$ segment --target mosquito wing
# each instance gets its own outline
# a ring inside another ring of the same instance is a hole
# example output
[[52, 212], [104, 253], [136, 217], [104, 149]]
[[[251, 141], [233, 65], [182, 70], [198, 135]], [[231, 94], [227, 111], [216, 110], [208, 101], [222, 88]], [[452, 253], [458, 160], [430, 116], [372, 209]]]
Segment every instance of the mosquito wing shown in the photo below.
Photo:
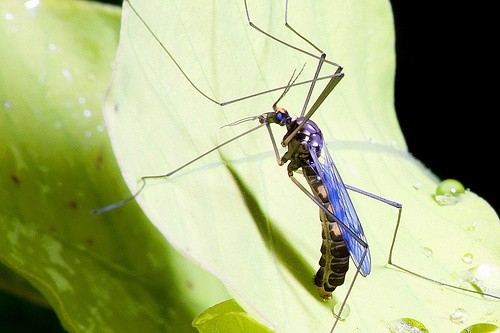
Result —
[[[323, 162], [319, 160], [314, 152], [310, 148], [315, 166], [312, 167], [322, 179], [328, 191], [328, 196], [334, 211], [335, 217], [341, 222], [340, 228], [351, 257], [362, 275], [365, 276], [369, 274], [371, 270], [371, 259], [365, 236], [360, 222], [346, 188], [325, 145], [322, 149]], [[364, 243], [360, 243], [358, 239], [361, 239]]]

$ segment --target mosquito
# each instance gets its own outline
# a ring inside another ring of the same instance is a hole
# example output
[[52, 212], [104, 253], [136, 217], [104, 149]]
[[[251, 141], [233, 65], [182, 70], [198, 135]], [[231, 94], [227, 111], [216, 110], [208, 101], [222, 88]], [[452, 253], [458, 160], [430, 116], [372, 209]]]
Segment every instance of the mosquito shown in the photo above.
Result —
[[[287, 165], [288, 177], [313, 203], [319, 207], [322, 232], [321, 256], [318, 270], [313, 280], [320, 297], [326, 300], [330, 298], [335, 289], [344, 284], [349, 264], [349, 256], [353, 260], [356, 270], [348, 288], [331, 330], [333, 332], [338, 322], [358, 275], [367, 276], [371, 271], [371, 258], [367, 240], [353, 204], [348, 194], [349, 190], [379, 201], [397, 209], [397, 220], [388, 257], [388, 264], [416, 276], [441, 285], [473, 293], [485, 295], [481, 292], [457, 287], [426, 277], [393, 263], [392, 257], [402, 213], [402, 204], [384, 198], [344, 183], [327, 148], [323, 135], [317, 124], [310, 119], [334, 89], [344, 76], [342, 66], [327, 59], [325, 53], [293, 28], [288, 22], [288, 1], [285, 1], [285, 26], [315, 49], [320, 55], [316, 55], [286, 42], [263, 30], [252, 21], [247, 1], [243, 0], [248, 25], [261, 34], [287, 47], [319, 61], [312, 79], [297, 82], [302, 70], [297, 75], [293, 74], [286, 85], [224, 102], [220, 102], [201, 91], [188, 77], [176, 62], [177, 67], [195, 90], [213, 103], [224, 106], [272, 92], [283, 91], [272, 107], [272, 111], [242, 119], [225, 126], [235, 126], [246, 121], [259, 121], [258, 125], [218, 145], [165, 174], [140, 177], [142, 184], [138, 191], [126, 199], [93, 211], [92, 214], [99, 214], [119, 207], [135, 199], [145, 188], [147, 180], [156, 179], [166, 179], [197, 161], [244, 136], [263, 127], [267, 129], [278, 166]], [[278, 105], [293, 86], [310, 84], [299, 117], [291, 117], [286, 109]], [[281, 155], [270, 125], [275, 124], [286, 127], [287, 131], [281, 142], [281, 146], [286, 148], [286, 152]], [[321, 80], [329, 80], [324, 89], [310, 107], [310, 102], [316, 83]], [[127, 3], [169, 56], [170, 53], [137, 12], [130, 0]], [[321, 69], [325, 63], [338, 68], [331, 75], [320, 76]], [[302, 173], [310, 189], [309, 190], [294, 176], [297, 172]]]

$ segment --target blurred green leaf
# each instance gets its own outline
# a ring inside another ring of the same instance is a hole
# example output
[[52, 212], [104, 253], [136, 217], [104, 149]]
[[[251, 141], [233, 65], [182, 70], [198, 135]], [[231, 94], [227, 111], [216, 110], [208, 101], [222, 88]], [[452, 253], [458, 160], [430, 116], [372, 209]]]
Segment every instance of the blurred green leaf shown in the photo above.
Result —
[[[135, 204], [119, 210], [98, 216], [89, 215], [91, 210], [130, 194], [123, 183], [109, 143], [101, 112], [101, 104], [110, 81], [112, 65], [117, 46], [120, 23], [120, 9], [79, 1], [7, 1], [0, 2], [0, 140], [1, 190], [0, 211], [0, 261], [32, 284], [53, 307], [67, 330], [73, 332], [139, 331], [143, 332], [192, 331], [191, 322], [194, 316], [210, 305], [228, 298], [224, 288], [217, 280], [173, 250], [158, 231], [152, 226]], [[8, 284], [3, 280], [4, 287], [21, 296], [26, 293], [24, 284]]]

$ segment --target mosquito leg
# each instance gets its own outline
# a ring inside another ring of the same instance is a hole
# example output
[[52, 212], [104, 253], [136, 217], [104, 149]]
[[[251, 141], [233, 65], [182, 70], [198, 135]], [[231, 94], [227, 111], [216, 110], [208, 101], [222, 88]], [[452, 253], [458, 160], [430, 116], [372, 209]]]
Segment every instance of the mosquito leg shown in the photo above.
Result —
[[337, 218], [334, 214], [324, 207], [324, 205], [311, 193], [292, 175], [294, 174], [289, 174], [290, 180], [310, 199], [322, 210], [337, 223], [343, 226], [343, 227], [349, 234], [352, 237], [363, 247], [367, 249], [368, 248], [368, 244], [356, 235], [356, 233], [350, 229], [350, 228]]
[[332, 76], [329, 82], [313, 105], [306, 114], [301, 122], [290, 135], [285, 138], [281, 144], [284, 148], [288, 144], [309, 119], [329, 95], [331, 92], [340, 81], [343, 78], [344, 74], [340, 72], [342, 69], [338, 69]]
[[400, 224], [402, 211], [402, 204], [387, 199], [382, 197], [363, 190], [349, 185], [345, 184], [345, 187], [350, 190], [361, 194], [386, 204], [394, 207], [398, 209], [398, 216], [396, 225], [391, 244], [388, 261], [388, 264], [395, 266], [392, 261], [392, 256], [394, 247], [396, 240], [397, 235]]
[[319, 52], [317, 53], [323, 54], [324, 52], [309, 40], [303, 36], [293, 28], [289, 25], [288, 20], [288, 0], [286, 0], [285, 3], [285, 26], [288, 28], [299, 37], [311, 46]]
[[265, 124], [267, 129], [270, 136], [271, 141], [273, 146], [273, 148], [275, 155], [277, 163], [281, 167], [284, 163], [281, 158], [279, 153], [277, 145], [269, 122], [266, 122]]
[[283, 41], [266, 32], [254, 24], [251, 20], [247, 0], [244, 0], [245, 7], [248, 23], [250, 26], [266, 36], [286, 46], [315, 58], [319, 59], [319, 63], [316, 69], [316, 72], [311, 82], [310, 88], [301, 113], [301, 117], [304, 116], [306, 110], [313, 90], [316, 82], [319, 80], [319, 73], [323, 63], [325, 62], [338, 67], [335, 73], [331, 77], [330, 81], [327, 85], [322, 93], [313, 106], [308, 112], [303, 122], [281, 143], [284, 148], [293, 138], [322, 103], [344, 75], [341, 72], [343, 68], [338, 64], [332, 62], [326, 59], [326, 54], [299, 33], [288, 24], [288, 0], [285, 3], [286, 6], [285, 11], [285, 26], [293, 31], [297, 35], [311, 45], [322, 54], [319, 57], [304, 50]]
[[362, 265], [365, 259], [368, 252], [368, 247], [366, 247], [359, 265], [354, 276], [342, 303], [338, 314], [335, 314], [336, 318], [334, 323], [330, 331], [330, 333], [332, 333], [341, 317], [342, 312], [347, 302], [347, 300], [353, 288], [355, 282], [360, 272], [360, 267], [362, 267]]
[[[309, 84], [314, 85], [317, 80], [330, 79], [330, 82], [338, 76], [339, 68], [335, 74], [318, 77], [319, 69], [320, 65], [314, 78], [315, 79], [299, 82], [295, 82], [296, 78], [284, 86], [249, 95], [239, 98], [223, 102], [220, 102], [212, 98], [199, 89], [196, 85], [187, 75], [182, 69], [173, 56], [157, 36], [156, 36], [147, 23], [139, 14], [129, 0], [124, 1], [140, 20], [177, 67], [182, 74], [195, 90], [207, 99], [216, 104], [222, 106], [241, 101], [246, 99], [251, 98], [271, 92], [284, 89], [287, 90], [294, 86], [305, 84]], [[188, 162], [182, 165], [178, 168], [166, 174], [151, 176], [146, 176], [141, 178], [142, 185], [138, 191], [128, 198], [112, 204], [92, 211], [92, 215], [100, 214], [113, 209], [124, 205], [133, 200], [141, 193], [145, 186], [145, 180], [152, 179], [166, 178], [201, 158], [234, 140], [260, 127], [259, 125], [258, 127], [243, 133], [215, 147], [207, 152]], [[279, 165], [283, 165], [283, 163], [279, 158], [279, 154], [273, 135], [268, 125], [267, 127], [272, 140], [275, 153]], [[321, 63], [325, 62], [323, 58], [320, 62]]]
[[[298, 47], [288, 43], [278, 38], [263, 30], [253, 23], [251, 19], [249, 10], [247, 0], [244, 0], [245, 9], [247, 18], [248, 24], [253, 28], [264, 35], [290, 48], [314, 58], [319, 59], [321, 57], [314, 54], [313, 54], [302, 49]], [[338, 64], [328, 60], [325, 60], [325, 62], [336, 67], [342, 68], [343, 67]]]
[[[220, 106], [225, 106], [230, 104], [259, 96], [273, 92], [293, 87], [312, 83], [313, 81], [311, 78], [310, 80], [306, 80], [290, 84], [291, 85], [286, 85], [259, 92], [249, 95], [234, 99], [222, 102], [219, 102], [209, 98], [209, 100]], [[323, 76], [316, 79], [316, 81], [322, 81], [320, 80], [330, 79], [330, 83], [333, 78], [338, 77], [343, 77], [344, 74], [342, 73], [339, 74], [339, 69], [335, 73]], [[204, 96], [206, 94], [201, 94]], [[195, 89], [200, 91], [197, 88]]]
[[[279, 87], [259, 92], [231, 100], [224, 101], [220, 101], [210, 96], [204, 92], [192, 81], [181, 67], [172, 53], [167, 48], [165, 45], [158, 37], [147, 23], [140, 15], [130, 0], [125, 0], [124, 3], [126, 3], [136, 16], [146, 28], [166, 54], [174, 64], [183, 76], [196, 91], [208, 100], [217, 105], [224, 106], [244, 100], [252, 98], [272, 92], [282, 90], [288, 87], [298, 86], [311, 83], [313, 80], [308, 80], [294, 83], [289, 85]], [[281, 43], [315, 58], [319, 59], [319, 56], [314, 55], [292, 46], [264, 33], [265, 35], [277, 40]], [[337, 74], [332, 74], [320, 77], [316, 81], [330, 79]], [[341, 66], [326, 60], [325, 62], [341, 68]], [[247, 18], [248, 16], [248, 11], [245, 0], [245, 6], [247, 10]], [[250, 21], [249, 21], [250, 26], [255, 26]]]
[[424, 276], [411, 270], [405, 268], [393, 262], [393, 256], [397, 235], [399, 230], [402, 212], [402, 206], [401, 204], [371, 193], [355, 187], [345, 184], [345, 187], [350, 190], [359, 193], [368, 197], [379, 201], [386, 204], [394, 207], [398, 209], [398, 215], [395, 229], [394, 231], [388, 258], [388, 264], [410, 274], [431, 282], [454, 289], [490, 297], [497, 299], [500, 299], [500, 297], [496, 295], [479, 291], [466, 289], [445, 283], [441, 281]]
[[91, 215], [97, 215], [108, 211], [118, 207], [122, 206], [135, 199], [142, 191], [145, 187], [147, 179], [156, 179], [167, 178], [188, 166], [201, 159], [207, 155], [232, 142], [262, 127], [265, 124], [259, 124], [259, 125], [250, 129], [214, 147], [202, 154], [197, 157], [190, 160], [179, 167], [165, 174], [158, 175], [146, 176], [141, 177], [142, 184], [138, 191], [131, 196], [123, 200], [114, 203], [104, 207], [91, 211]]
[[[300, 115], [301, 117], [304, 116], [306, 110], [308, 105], [318, 77], [322, 66], [325, 60], [326, 56], [327, 55], [323, 53], [321, 56], [312, 81], [310, 85], [309, 90], [304, 103], [303, 108]], [[305, 122], [306, 121], [302, 122], [305, 123]]]

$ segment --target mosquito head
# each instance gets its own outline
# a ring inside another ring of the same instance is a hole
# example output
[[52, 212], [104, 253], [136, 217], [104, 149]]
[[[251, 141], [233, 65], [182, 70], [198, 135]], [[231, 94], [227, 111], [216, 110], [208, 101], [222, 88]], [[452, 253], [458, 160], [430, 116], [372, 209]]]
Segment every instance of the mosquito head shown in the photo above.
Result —
[[260, 123], [274, 123], [279, 125], [282, 126], [286, 125], [289, 121], [290, 117], [288, 113], [285, 108], [273, 106], [273, 112], [268, 112], [263, 114], [259, 116], [259, 119]]

